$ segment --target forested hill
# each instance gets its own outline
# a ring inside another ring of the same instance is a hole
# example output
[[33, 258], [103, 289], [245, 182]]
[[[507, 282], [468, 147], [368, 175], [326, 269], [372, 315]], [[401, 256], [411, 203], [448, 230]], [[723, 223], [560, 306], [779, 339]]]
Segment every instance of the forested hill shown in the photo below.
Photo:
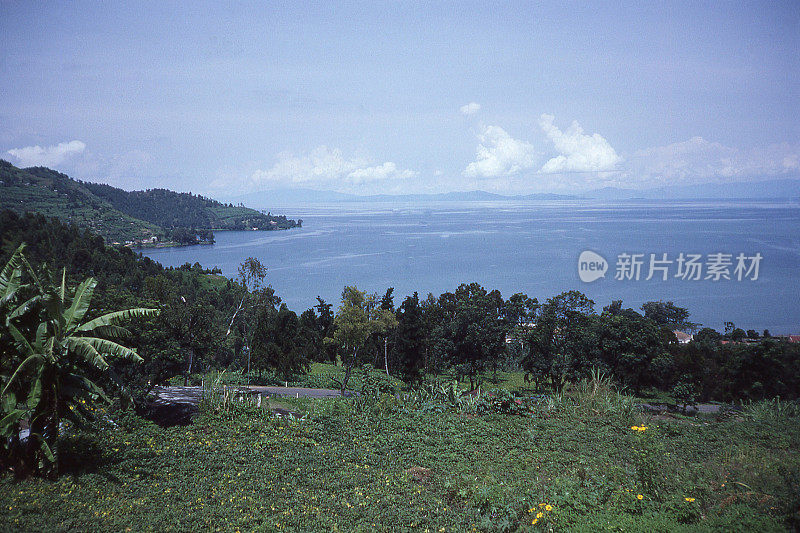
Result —
[[258, 229], [289, 229], [297, 226], [297, 222], [282, 216], [266, 215], [252, 209], [231, 204], [224, 204], [212, 199], [189, 193], [179, 193], [164, 189], [155, 189], [128, 192], [105, 184], [81, 183], [95, 195], [107, 201], [120, 211], [166, 228], [176, 228], [180, 227], [231, 230]]
[[10, 209], [19, 213], [30, 212], [38, 213], [89, 229], [102, 236], [109, 242], [126, 242], [147, 240], [156, 237], [161, 241], [174, 240], [184, 244], [213, 239], [212, 230], [238, 230], [251, 229], [268, 230], [287, 229], [299, 226], [301, 222], [288, 219], [284, 216], [266, 215], [249, 208], [222, 203], [190, 193], [179, 193], [163, 189], [130, 192], [106, 185], [78, 181], [56, 171], [42, 167], [21, 169], [0, 159], [0, 209]]

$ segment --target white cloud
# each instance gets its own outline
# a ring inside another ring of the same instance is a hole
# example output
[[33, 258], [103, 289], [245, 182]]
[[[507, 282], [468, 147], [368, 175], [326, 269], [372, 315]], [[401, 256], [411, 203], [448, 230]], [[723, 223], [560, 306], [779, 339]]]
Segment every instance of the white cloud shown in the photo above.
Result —
[[77, 140], [60, 143], [54, 146], [42, 147], [37, 145], [20, 148], [9, 149], [7, 153], [11, 155], [18, 160], [20, 166], [24, 167], [39, 166], [52, 167], [58, 165], [71, 156], [78, 154], [84, 151], [87, 145], [84, 142]]
[[361, 158], [354, 158], [346, 159], [338, 149], [331, 149], [324, 145], [316, 148], [306, 155], [302, 156], [295, 156], [288, 152], [278, 153], [278, 161], [268, 170], [257, 170], [251, 175], [251, 180], [257, 184], [269, 183], [284, 184], [299, 184], [318, 181], [330, 181], [339, 179], [358, 169], [368, 166], [368, 161]]
[[347, 179], [353, 183], [360, 183], [370, 181], [378, 181], [390, 179], [406, 179], [415, 177], [418, 174], [412, 170], [401, 170], [396, 167], [395, 163], [391, 162], [386, 162], [381, 165], [364, 168], [355, 170], [347, 175]]
[[775, 178], [786, 175], [797, 175], [800, 171], [800, 146], [785, 143], [768, 146], [763, 148], [738, 149], [715, 142], [710, 142], [700, 136], [684, 141], [638, 151], [631, 156], [626, 167], [626, 177], [628, 181], [641, 184], [664, 185], [674, 183], [694, 183]]
[[460, 112], [467, 116], [472, 115], [476, 113], [481, 109], [481, 105], [475, 102], [471, 102], [467, 104], [460, 107]]
[[278, 162], [268, 170], [256, 170], [250, 177], [251, 184], [256, 186], [271, 185], [296, 185], [300, 184], [330, 186], [336, 187], [343, 183], [357, 184], [396, 179], [407, 179], [418, 175], [414, 170], [399, 169], [394, 162], [386, 162], [376, 165], [364, 157], [346, 158], [339, 149], [331, 149], [326, 146], [319, 146], [306, 155], [296, 156], [289, 153], [278, 154]]
[[508, 133], [498, 126], [486, 126], [478, 137], [480, 143], [477, 148], [476, 160], [468, 165], [463, 173], [465, 177], [480, 178], [494, 178], [513, 175], [519, 172], [533, 167], [536, 161], [536, 153], [534, 147], [530, 143], [512, 138]]
[[612, 170], [624, 159], [620, 158], [608, 141], [598, 134], [586, 135], [576, 120], [566, 131], [562, 131], [553, 124], [554, 119], [552, 115], [542, 114], [538, 124], [553, 143], [559, 155], [547, 161], [540, 170], [544, 173], [587, 172], [607, 171]]

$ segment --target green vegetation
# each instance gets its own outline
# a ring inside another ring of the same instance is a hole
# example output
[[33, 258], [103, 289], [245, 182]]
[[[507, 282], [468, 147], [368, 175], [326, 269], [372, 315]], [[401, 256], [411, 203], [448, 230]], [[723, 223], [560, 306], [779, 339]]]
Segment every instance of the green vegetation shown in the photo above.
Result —
[[61, 173], [42, 167], [20, 169], [0, 159], [0, 209], [10, 209], [20, 214], [30, 212], [56, 218], [89, 229], [110, 242], [141, 242], [154, 237], [183, 244], [196, 244], [200, 242], [213, 242], [212, 230], [238, 230], [251, 229], [268, 230], [287, 229], [299, 226], [303, 222], [263, 213], [241, 206], [227, 205], [201, 196], [158, 189], [130, 192], [107, 185], [76, 181]]
[[[61, 458], [62, 477], [54, 482], [34, 479], [14, 483], [8, 476], [0, 481], [0, 507], [7, 530], [50, 530], [83, 529], [192, 530], [201, 529], [291, 531], [535, 531], [544, 530], [707, 531], [783, 531], [797, 525], [800, 432], [797, 418], [712, 421], [700, 425], [679, 420], [656, 420], [589, 408], [588, 399], [575, 395], [558, 404], [534, 403], [524, 415], [502, 414], [498, 409], [470, 415], [437, 400], [426, 405], [383, 395], [358, 404], [355, 400], [320, 400], [303, 402], [307, 409], [304, 420], [277, 420], [256, 407], [238, 404], [207, 406], [191, 426], [163, 429], [128, 414], [101, 413], [95, 426], [64, 436]], [[106, 416], [121, 426], [115, 430]]]
[[[38, 277], [24, 257], [21, 245], [0, 274], [0, 291], [4, 323], [0, 336], [1, 372], [6, 376], [0, 396], [0, 436], [3, 440], [4, 452], [0, 458], [0, 466], [12, 468], [18, 476], [24, 476], [30, 471], [51, 472], [57, 476], [59, 435], [62, 419], [81, 424], [98, 401], [107, 399], [102, 387], [92, 380], [98, 377], [115, 382], [107, 357], [142, 362], [136, 352], [110, 340], [131, 334], [117, 324], [128, 319], [157, 314], [154, 309], [133, 309], [109, 313], [82, 323], [89, 308], [96, 283], [92, 277], [82, 283], [72, 292], [66, 287], [66, 276], [63, 270], [60, 283]], [[29, 438], [23, 443], [20, 438], [21, 422], [26, 422]]]
[[125, 214], [117, 210], [108, 202], [94, 195], [80, 183], [70, 179], [65, 175], [45, 169], [19, 169], [0, 159], [0, 209], [10, 209], [20, 214], [28, 212], [40, 214], [44, 216], [57, 218], [65, 222], [90, 230], [111, 242], [136, 241], [163, 234], [164, 230], [156, 225]]
[[[346, 286], [338, 308], [324, 301], [298, 315], [286, 307], [266, 282], [268, 273], [255, 257], [243, 262], [237, 280], [228, 280], [195, 264], [168, 270], [126, 248], [110, 248], [97, 235], [38, 215], [0, 211], [0, 263], [11, 265], [0, 276], [1, 433], [0, 530], [127, 529], [199, 529], [448, 531], [627, 530], [649, 531], [758, 530], [775, 531], [800, 528], [800, 406], [800, 346], [766, 336], [746, 343], [733, 326], [725, 335], [702, 329], [690, 344], [678, 344], [672, 329], [691, 325], [688, 312], [669, 302], [648, 302], [639, 313], [616, 302], [597, 313], [588, 297], [573, 290], [540, 302], [521, 293], [506, 298], [473, 282], [438, 296], [409, 296], [396, 309], [391, 288], [381, 297]], [[208, 392], [192, 425], [164, 429], [146, 421], [151, 388], [164, 383], [204, 383]], [[253, 382], [356, 390], [354, 396], [333, 400], [281, 400], [281, 406], [299, 413], [299, 418], [276, 419], [267, 402], [212, 387], [225, 383], [241, 385]], [[648, 414], [633, 393], [674, 401], [683, 412]], [[738, 402], [713, 415], [685, 416], [695, 401]], [[114, 323], [137, 315], [128, 331]], [[55, 477], [16, 479], [34, 473]]]

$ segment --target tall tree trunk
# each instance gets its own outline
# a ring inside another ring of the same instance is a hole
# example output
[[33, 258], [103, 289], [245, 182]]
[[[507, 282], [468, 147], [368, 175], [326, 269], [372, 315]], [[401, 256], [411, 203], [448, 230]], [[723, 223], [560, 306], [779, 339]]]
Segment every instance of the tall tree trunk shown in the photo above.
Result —
[[250, 376], [251, 354], [251, 350], [249, 345], [246, 346], [247, 354], [247, 363], [246, 368], [247, 380], [248, 385], [249, 383]]
[[341, 391], [343, 396], [344, 394], [356, 360], [358, 349], [359, 348], [355, 348], [353, 353], [352, 360], [348, 361], [345, 369], [345, 375], [342, 384]]
[[184, 386], [188, 386], [193, 364], [194, 350], [190, 345], [188, 348], [189, 357], [188, 360], [187, 368], [184, 381]]
[[388, 337], [384, 337], [384, 359], [385, 369], [387, 377], [391, 376], [390, 375], [388, 369]]

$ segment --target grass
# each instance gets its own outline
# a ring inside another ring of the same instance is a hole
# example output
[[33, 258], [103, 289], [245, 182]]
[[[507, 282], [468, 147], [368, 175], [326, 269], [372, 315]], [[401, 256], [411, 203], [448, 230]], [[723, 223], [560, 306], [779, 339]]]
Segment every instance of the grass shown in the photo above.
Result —
[[[0, 530], [131, 530], [404, 531], [536, 531], [540, 530], [711, 531], [782, 531], [798, 525], [800, 474], [800, 426], [796, 418], [751, 417], [703, 424], [633, 417], [611, 410], [581, 409], [581, 396], [559, 405], [538, 407], [527, 416], [491, 414], [469, 416], [448, 408], [441, 412], [419, 410], [391, 396], [368, 402], [349, 400], [295, 400], [290, 406], [305, 415], [302, 421], [277, 420], [252, 407], [232, 405], [229, 409], [205, 409], [191, 426], [162, 429], [128, 414], [114, 416], [120, 427], [105, 423], [90, 431], [71, 432], [65, 439], [61, 457], [63, 474], [57, 481], [0, 479]], [[645, 431], [632, 431], [631, 425], [648, 427]]]

